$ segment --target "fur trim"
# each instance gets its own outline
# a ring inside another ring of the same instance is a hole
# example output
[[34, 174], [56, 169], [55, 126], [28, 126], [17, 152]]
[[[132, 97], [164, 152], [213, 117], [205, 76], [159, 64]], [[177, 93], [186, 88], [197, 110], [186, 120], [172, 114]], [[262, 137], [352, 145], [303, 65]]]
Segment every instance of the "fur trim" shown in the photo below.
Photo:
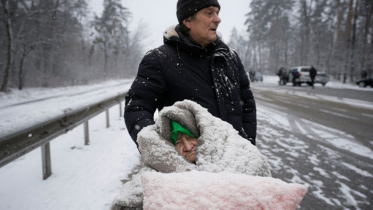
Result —
[[179, 36], [175, 29], [176, 27], [176, 25], [173, 25], [169, 27], [164, 31], [163, 36], [168, 39], [169, 39], [174, 36], [174, 37], [178, 37], [179, 39]]
[[[172, 38], [170, 37], [175, 37], [180, 38], [178, 34], [175, 29], [176, 27], [176, 25], [171, 25], [173, 26], [169, 26], [163, 33], [163, 36], [168, 39]], [[216, 35], [224, 42], [222, 34], [219, 30], [218, 32], [217, 30]]]

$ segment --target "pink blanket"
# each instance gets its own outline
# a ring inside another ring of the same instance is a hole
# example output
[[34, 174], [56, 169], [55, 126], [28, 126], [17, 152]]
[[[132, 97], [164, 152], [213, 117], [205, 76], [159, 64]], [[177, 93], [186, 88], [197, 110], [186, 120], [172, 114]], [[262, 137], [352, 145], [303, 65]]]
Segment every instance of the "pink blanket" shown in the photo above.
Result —
[[142, 183], [144, 191], [144, 201], [143, 206], [144, 210], [161, 209], [169, 210], [186, 209], [190, 210], [195, 209], [225, 209], [270, 210], [295, 210], [307, 192], [307, 188], [299, 184], [290, 184], [274, 178], [266, 177], [258, 177], [239, 174], [227, 173], [229, 172], [215, 173], [193, 171], [185, 173], [173, 173], [169, 174], [153, 172], [145, 173], [142, 177]]

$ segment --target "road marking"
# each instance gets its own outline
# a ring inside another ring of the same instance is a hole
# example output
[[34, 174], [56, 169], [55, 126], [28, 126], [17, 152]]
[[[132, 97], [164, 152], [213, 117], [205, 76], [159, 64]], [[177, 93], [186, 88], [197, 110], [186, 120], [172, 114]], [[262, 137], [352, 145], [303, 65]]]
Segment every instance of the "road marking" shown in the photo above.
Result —
[[353, 165], [348, 163], [342, 162], [342, 164], [346, 166], [348, 168], [363, 176], [373, 178], [373, 175], [369, 172], [356, 167], [356, 166]]
[[322, 110], [322, 112], [338, 116], [350, 119], [353, 119], [359, 121], [359, 119], [354, 117], [339, 113], [323, 109], [320, 109], [321, 112]]
[[361, 114], [370, 118], [373, 118], [373, 115], [363, 113]]
[[339, 111], [343, 112], [347, 112], [347, 110], [345, 109], [337, 108], [333, 107], [333, 109]]

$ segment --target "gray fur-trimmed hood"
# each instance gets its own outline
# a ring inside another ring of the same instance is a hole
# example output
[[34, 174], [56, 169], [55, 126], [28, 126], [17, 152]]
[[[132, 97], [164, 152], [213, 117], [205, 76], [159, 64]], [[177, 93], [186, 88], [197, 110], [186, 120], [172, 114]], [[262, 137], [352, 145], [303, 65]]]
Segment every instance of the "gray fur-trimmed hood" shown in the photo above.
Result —
[[[179, 39], [180, 37], [177, 31], [176, 30], [177, 25], [171, 25], [173, 26], [169, 26], [163, 33], [163, 36], [164, 38], [170, 40], [168, 39], [172, 39], [172, 37], [178, 38]], [[222, 35], [220, 31], [218, 31], [216, 32], [218, 37], [223, 41], [223, 39]]]
[[[247, 140], [241, 137], [235, 129], [228, 123], [211, 115], [207, 110], [194, 102], [189, 100], [185, 100], [180, 102], [176, 102], [173, 106], [166, 107], [161, 111], [155, 125], [147, 127], [139, 133], [138, 138], [139, 148], [144, 158], [144, 163], [158, 171], [167, 173], [172, 172], [182, 172], [192, 170], [215, 172], [227, 171], [235, 173], [240, 173], [255, 176], [271, 176], [269, 165], [265, 156], [261, 154], [259, 150]], [[175, 147], [172, 143], [170, 135], [171, 127], [170, 120], [174, 120], [187, 128], [194, 135], [198, 137], [198, 143], [196, 153], [196, 164], [191, 163], [178, 153]]]

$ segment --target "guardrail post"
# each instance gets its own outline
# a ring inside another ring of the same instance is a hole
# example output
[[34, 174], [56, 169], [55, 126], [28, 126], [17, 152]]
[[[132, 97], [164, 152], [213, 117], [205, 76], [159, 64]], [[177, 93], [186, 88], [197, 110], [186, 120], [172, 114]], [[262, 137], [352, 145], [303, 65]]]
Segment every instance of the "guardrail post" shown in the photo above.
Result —
[[106, 127], [109, 128], [110, 126], [109, 113], [109, 109], [107, 109], [106, 112]]
[[89, 145], [89, 126], [88, 119], [85, 123], [84, 121], [84, 133], [85, 145]]
[[120, 116], [121, 118], [123, 115], [123, 113], [122, 102], [119, 102]]
[[43, 180], [47, 179], [52, 173], [51, 170], [51, 159], [50, 150], [50, 146], [49, 142], [41, 146], [42, 155], [42, 159], [43, 175]]

